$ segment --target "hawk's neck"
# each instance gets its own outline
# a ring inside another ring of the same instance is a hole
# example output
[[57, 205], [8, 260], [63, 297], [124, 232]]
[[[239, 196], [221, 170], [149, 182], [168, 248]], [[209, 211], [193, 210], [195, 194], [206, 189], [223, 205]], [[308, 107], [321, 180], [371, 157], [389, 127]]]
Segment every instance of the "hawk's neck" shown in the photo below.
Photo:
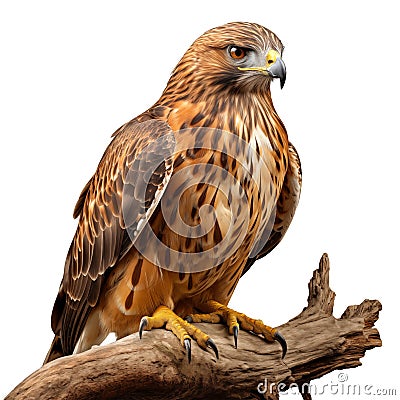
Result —
[[286, 130], [273, 105], [269, 88], [261, 93], [229, 94], [221, 94], [209, 96], [207, 100], [192, 101], [184, 99], [178, 99], [172, 102], [161, 98], [153, 109], [164, 110], [162, 118], [166, 120], [174, 131], [197, 127], [206, 127], [224, 130], [239, 136], [247, 142], [251, 142], [254, 135], [264, 135], [268, 141], [271, 149], [276, 155], [276, 161], [281, 163], [284, 170], [287, 166], [288, 138]]

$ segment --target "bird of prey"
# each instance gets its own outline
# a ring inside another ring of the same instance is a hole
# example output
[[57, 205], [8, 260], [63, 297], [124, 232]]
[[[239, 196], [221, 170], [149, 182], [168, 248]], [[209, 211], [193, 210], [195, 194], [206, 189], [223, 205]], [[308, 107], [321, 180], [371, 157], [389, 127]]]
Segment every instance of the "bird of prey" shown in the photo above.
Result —
[[236, 347], [239, 329], [262, 335], [268, 342], [279, 341], [284, 355], [287, 344], [278, 330], [227, 307], [239, 280], [255, 261], [269, 253], [281, 240], [290, 225], [299, 200], [301, 185], [301, 169], [298, 154], [288, 139], [286, 130], [273, 105], [270, 88], [271, 82], [276, 78], [284, 85], [287, 71], [282, 60], [283, 44], [273, 32], [255, 23], [233, 22], [209, 30], [195, 40], [176, 66], [159, 100], [146, 111], [118, 129], [100, 161], [97, 170], [83, 189], [76, 204], [73, 215], [79, 222], [67, 255], [62, 280], [52, 313], [51, 323], [55, 336], [44, 363], [62, 356], [82, 352], [101, 342], [113, 331], [118, 339], [133, 333], [164, 327], [174, 333], [185, 349], [190, 362], [192, 339], [203, 349], [211, 348], [218, 359], [218, 349], [213, 339], [192, 324], [198, 322], [225, 323], [233, 336]]

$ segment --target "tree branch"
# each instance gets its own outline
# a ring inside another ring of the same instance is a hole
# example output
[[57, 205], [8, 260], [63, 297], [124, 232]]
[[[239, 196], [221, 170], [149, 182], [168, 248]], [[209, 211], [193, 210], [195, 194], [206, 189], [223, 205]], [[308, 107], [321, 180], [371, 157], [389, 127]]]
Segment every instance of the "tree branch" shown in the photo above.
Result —
[[[212, 336], [220, 350], [220, 359], [216, 360], [213, 352], [201, 350], [196, 344], [192, 346], [192, 361], [189, 365], [185, 353], [174, 336], [166, 330], [156, 330], [144, 333], [142, 341], [135, 334], [109, 345], [97, 347], [80, 354], [64, 357], [47, 364], [28, 377], [7, 396], [5, 400], [42, 399], [119, 399], [199, 399], [279, 399], [278, 386], [280, 390], [288, 389], [290, 384], [304, 385], [334, 370], [359, 366], [366, 350], [381, 346], [380, 334], [374, 326], [382, 306], [378, 300], [364, 300], [359, 306], [349, 306], [339, 319], [332, 316], [335, 294], [329, 287], [329, 257], [325, 253], [309, 284], [308, 304], [300, 314], [279, 328], [288, 342], [288, 353], [283, 361], [279, 344], [267, 343], [256, 335], [241, 331], [238, 350], [234, 348], [232, 336], [228, 335], [225, 327], [219, 324], [195, 324]], [[306, 392], [302, 393], [303, 399], [311, 399], [311, 395]]]

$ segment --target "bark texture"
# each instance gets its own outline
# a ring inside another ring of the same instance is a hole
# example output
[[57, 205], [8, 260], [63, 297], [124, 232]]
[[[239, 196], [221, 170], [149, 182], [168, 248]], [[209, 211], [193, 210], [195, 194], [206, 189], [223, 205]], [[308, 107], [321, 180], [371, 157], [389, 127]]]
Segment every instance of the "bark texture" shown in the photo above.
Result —
[[[219, 349], [220, 357], [217, 361], [213, 352], [201, 350], [194, 342], [192, 346], [192, 363], [188, 363], [184, 350], [171, 332], [160, 330], [144, 332], [142, 341], [135, 334], [108, 345], [93, 348], [89, 351], [56, 360], [44, 366], [25, 379], [7, 396], [5, 400], [48, 399], [113, 399], [117, 400], [134, 399], [146, 400], [163, 398], [176, 399], [279, 399], [278, 387], [282, 391], [294, 383], [301, 386], [334, 370], [361, 366], [360, 359], [368, 349], [381, 346], [380, 334], [374, 326], [382, 306], [378, 300], [365, 300], [359, 305], [348, 307], [339, 319], [332, 316], [335, 294], [329, 287], [329, 259], [325, 253], [309, 284], [308, 304], [299, 315], [279, 327], [288, 344], [288, 352], [284, 360], [281, 359], [281, 349], [277, 343], [267, 343], [256, 335], [241, 331], [239, 337], [239, 349], [234, 349], [232, 336], [228, 335], [225, 327], [219, 324], [195, 324], [214, 338]], [[310, 394], [302, 393], [304, 399], [311, 399]]]

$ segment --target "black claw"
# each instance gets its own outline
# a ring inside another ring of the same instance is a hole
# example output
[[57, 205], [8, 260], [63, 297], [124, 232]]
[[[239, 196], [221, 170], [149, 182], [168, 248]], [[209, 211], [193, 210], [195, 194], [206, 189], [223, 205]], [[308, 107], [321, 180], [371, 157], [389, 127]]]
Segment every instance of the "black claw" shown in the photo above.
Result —
[[184, 343], [188, 359], [189, 364], [191, 361], [191, 340], [189, 338], [185, 338], [187, 339], [184, 339]]
[[233, 326], [233, 330], [234, 342], [235, 348], [237, 349], [238, 338], [239, 330], [238, 326], [234, 325], [236, 326]]
[[146, 317], [142, 317], [141, 322], [140, 320], [139, 331], [139, 336], [140, 340], [142, 338], [142, 334], [144, 329], [148, 324], [148, 322]]
[[189, 315], [187, 316], [183, 319], [189, 323], [193, 323], [193, 318]]
[[284, 358], [287, 352], [287, 344], [285, 338], [281, 335], [279, 331], [277, 331], [274, 336], [274, 339], [278, 341], [280, 344], [282, 348], [282, 359]]
[[214, 341], [212, 341], [214, 340], [210, 338], [206, 341], [206, 345], [211, 348], [214, 352], [217, 359], [219, 359], [219, 354], [218, 349]]

